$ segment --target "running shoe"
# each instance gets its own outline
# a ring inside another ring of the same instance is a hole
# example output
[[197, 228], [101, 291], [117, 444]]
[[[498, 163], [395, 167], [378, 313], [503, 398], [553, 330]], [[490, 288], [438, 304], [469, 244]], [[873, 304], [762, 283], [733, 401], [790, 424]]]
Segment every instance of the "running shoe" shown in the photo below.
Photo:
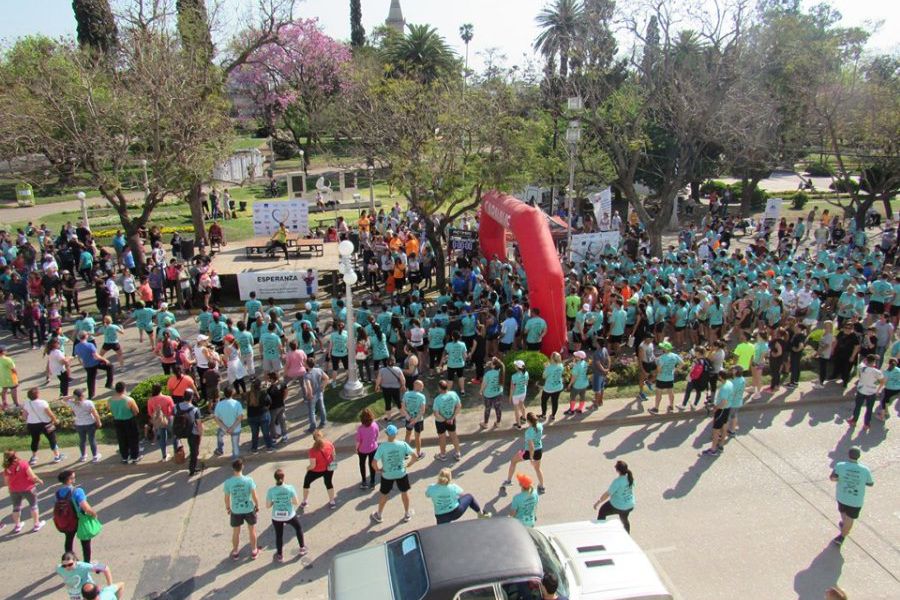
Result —
[[368, 489], [369, 486], [368, 486], [367, 482], [361, 482], [359, 486], [359, 489], [364, 489], [362, 490]]
[[306, 501], [302, 501], [299, 506], [299, 507], [302, 511], [304, 509], [308, 506], [308, 502]]
[[643, 392], [639, 392], [639, 393], [638, 397], [640, 401], [647, 401], [648, 399], [647, 395]]
[[35, 533], [39, 531], [43, 528], [46, 523], [46, 522], [42, 520], [35, 523], [35, 524], [32, 529], [32, 533]]
[[423, 452], [419, 452], [417, 456], [418, 459], [420, 460], [425, 458], [426, 456], [427, 455]]
[[329, 502], [329, 508], [333, 510], [334, 508], [335, 510], [337, 506], [337, 502], [334, 500], [333, 500]]
[[21, 532], [24, 526], [22, 522], [20, 522], [13, 528], [12, 533], [13, 534], [17, 534]]
[[540, 494], [544, 494], [546, 491], [545, 487], [540, 485], [537, 488], [538, 493]]
[[847, 420], [847, 425], [851, 427], [855, 427], [856, 425], [856, 420], [852, 418], [848, 419]]
[[719, 452], [715, 450], [711, 449], [707, 449], [702, 452], [702, 455], [707, 456], [718, 456]]
[[250, 556], [251, 560], [253, 560], [257, 559], [260, 553], [260, 548], [256, 548], [251, 552]]
[[442, 453], [435, 455], [435, 458], [440, 461], [446, 461], [447, 459], [447, 455]]
[[102, 458], [102, 454], [98, 453], [99, 454], [94, 455], [91, 462], [94, 463], [98, 463], [100, 462]]
[[87, 461], [87, 457], [85, 455], [81, 455], [78, 460], [79, 463], [83, 463]]
[[308, 552], [308, 548], [304, 546], [299, 549], [298, 554], [300, 557], [305, 556]]
[[845, 539], [843, 535], [837, 535], [832, 541], [833, 544], [838, 546], [840, 547], [843, 543]]
[[403, 522], [409, 522], [412, 518], [414, 514], [414, 510], [411, 509], [405, 513], [403, 520]]
[[370, 517], [373, 522], [377, 523], [382, 523], [383, 519], [381, 515], [376, 511], [376, 512], [371, 513]]
[[864, 433], [868, 433], [870, 430], [870, 425], [864, 425], [863, 427], [863, 431]]
[[570, 416], [574, 415], [574, 411], [570, 410], [565, 410], [563, 414], [566, 416]]
[[459, 453], [455, 453], [454, 456], [454, 461], [458, 462], [461, 461], [462, 457], [463, 456]]
[[284, 562], [284, 558], [282, 554], [278, 553], [276, 553], [273, 558], [275, 562], [280, 562], [278, 563]]
[[505, 480], [501, 483], [501, 487], [506, 487], [511, 485], [513, 481], [509, 480]]
[[481, 519], [488, 519], [492, 517], [492, 514], [488, 512], [480, 512], [482, 513], [478, 513], [478, 518]]
[[657, 414], [659, 413], [659, 409], [655, 408], [651, 408], [647, 411], [653, 414]]
[[51, 462], [55, 463], [59, 463], [60, 462], [66, 458], [65, 454], [60, 453], [58, 456], [54, 457], [53, 461]]
[[36, 465], [38, 461], [37, 456], [32, 456], [29, 460], [29, 464], [30, 466], [34, 466]]

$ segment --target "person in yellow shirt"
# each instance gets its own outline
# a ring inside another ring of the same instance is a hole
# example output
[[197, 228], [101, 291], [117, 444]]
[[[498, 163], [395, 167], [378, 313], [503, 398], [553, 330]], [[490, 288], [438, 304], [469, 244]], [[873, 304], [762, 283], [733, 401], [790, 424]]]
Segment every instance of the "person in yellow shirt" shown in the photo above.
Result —
[[286, 242], [288, 233], [283, 222], [278, 225], [279, 226], [278, 230], [273, 234], [268, 243], [266, 249], [267, 254], [271, 257], [273, 257], [276, 248], [281, 248], [284, 253], [285, 259], [289, 261], [287, 244]]

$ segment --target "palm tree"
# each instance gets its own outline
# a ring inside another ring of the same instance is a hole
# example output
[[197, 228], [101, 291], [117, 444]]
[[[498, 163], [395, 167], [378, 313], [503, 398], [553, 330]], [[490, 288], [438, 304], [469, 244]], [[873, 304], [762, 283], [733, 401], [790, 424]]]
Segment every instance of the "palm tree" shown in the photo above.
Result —
[[559, 62], [559, 74], [564, 79], [568, 78], [569, 52], [574, 43], [575, 39], [583, 29], [584, 6], [579, 0], [556, 0], [552, 6], [543, 9], [536, 18], [536, 22], [542, 31], [535, 40], [534, 45], [535, 50], [539, 51], [547, 60], [558, 56]]
[[434, 27], [427, 25], [417, 25], [409, 24], [407, 33], [391, 42], [385, 50], [385, 56], [395, 71], [407, 76], [415, 77], [426, 83], [430, 83], [442, 75], [458, 68], [456, 56]]
[[469, 44], [474, 37], [473, 30], [473, 25], [469, 23], [461, 25], [459, 29], [460, 36], [465, 45], [466, 50], [465, 61], [465, 72], [467, 77], [468, 71]]

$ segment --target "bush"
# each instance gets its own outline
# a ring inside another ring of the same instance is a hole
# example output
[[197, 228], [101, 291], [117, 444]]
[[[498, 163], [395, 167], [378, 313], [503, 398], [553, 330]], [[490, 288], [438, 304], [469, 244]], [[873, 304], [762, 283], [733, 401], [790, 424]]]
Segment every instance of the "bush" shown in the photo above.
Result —
[[806, 193], [799, 191], [794, 193], [791, 199], [791, 205], [792, 209], [797, 210], [802, 210], [808, 201], [809, 199]]
[[[751, 209], [753, 212], [764, 210], [769, 194], [764, 190], [758, 187], [756, 187], [753, 192], [750, 203]], [[729, 187], [732, 191], [735, 201], [739, 203], [743, 193], [743, 185], [740, 181]]]
[[[0, 411], [0, 436], [22, 436], [27, 435], [27, 429], [20, 410]], [[68, 405], [53, 401], [49, 403], [58, 420], [57, 428], [61, 431], [75, 431], [74, 422], [74, 414]], [[103, 426], [112, 425], [113, 421], [107, 401], [95, 401], [95, 407], [101, 419]]]
[[297, 156], [299, 148], [294, 143], [276, 138], [273, 142], [272, 147], [277, 159], [282, 160], [287, 160]]
[[701, 185], [700, 190], [701, 195], [708, 195], [714, 191], [721, 197], [729, 186], [724, 182], [717, 180], [708, 180]]
[[129, 394], [136, 402], [140, 410], [139, 419], [146, 420], [147, 416], [147, 401], [151, 395], [151, 391], [153, 384], [157, 383], [161, 385], [165, 391], [167, 381], [170, 376], [163, 374], [152, 376], [137, 384], [131, 389]]
[[834, 174], [834, 170], [832, 166], [826, 162], [815, 162], [808, 165], [807, 164], [806, 173], [811, 176], [822, 177], [829, 177]]
[[859, 192], [860, 186], [858, 182], [853, 180], [836, 180], [829, 185], [830, 189], [838, 193], [850, 194], [852, 192]]
[[814, 347], [818, 347], [824, 334], [824, 329], [816, 329], [809, 334], [807, 340], [809, 346]]
[[512, 375], [516, 370], [513, 364], [516, 360], [521, 360], [525, 363], [527, 371], [529, 375], [529, 381], [533, 386], [533, 383], [542, 379], [544, 367], [548, 364], [549, 360], [547, 356], [537, 351], [517, 351], [506, 354], [503, 359], [506, 371], [508, 385]]

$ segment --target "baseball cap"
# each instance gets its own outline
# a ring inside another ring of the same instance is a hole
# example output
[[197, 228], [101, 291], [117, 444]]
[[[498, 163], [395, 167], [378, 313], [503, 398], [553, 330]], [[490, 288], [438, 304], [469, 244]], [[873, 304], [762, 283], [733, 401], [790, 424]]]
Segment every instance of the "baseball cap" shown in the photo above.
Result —
[[206, 341], [209, 339], [208, 336], [207, 336], [203, 334], [198, 334], [196, 339], [198, 343], [199, 342]]
[[849, 458], [856, 460], [860, 458], [861, 454], [861, 450], [858, 446], [854, 446], [849, 449], [848, 454]]
[[533, 486], [533, 481], [531, 477], [523, 473], [518, 473], [516, 476], [517, 481], [521, 487], [525, 488], [529, 488]]
[[225, 336], [224, 337], [224, 341], [231, 343], [235, 339], [233, 335], [229, 334]]
[[521, 360], [517, 360], [513, 362], [513, 364], [516, 368], [520, 368], [520, 369], [525, 367], [525, 362]]
[[386, 427], [385, 431], [387, 435], [392, 437], [396, 435], [398, 431], [397, 427], [393, 424], [391, 424]]
[[573, 353], [573, 356], [579, 359], [584, 359], [586, 356], [585, 352], [579, 350]]
[[664, 350], [669, 351], [673, 349], [673, 347], [671, 343], [667, 341], [664, 341], [659, 344], [660, 348]]

